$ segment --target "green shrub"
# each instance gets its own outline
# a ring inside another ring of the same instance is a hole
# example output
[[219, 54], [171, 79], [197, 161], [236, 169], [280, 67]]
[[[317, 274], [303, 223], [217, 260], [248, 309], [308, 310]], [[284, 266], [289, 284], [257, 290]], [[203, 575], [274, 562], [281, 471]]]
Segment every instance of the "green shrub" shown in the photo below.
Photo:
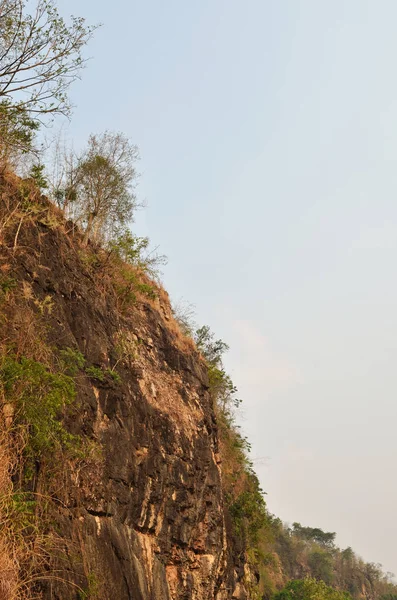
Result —
[[82, 353], [78, 350], [69, 347], [59, 351], [59, 357], [62, 369], [65, 373], [73, 377], [81, 370], [84, 368], [85, 363], [85, 359]]
[[108, 245], [110, 251], [125, 263], [137, 267], [143, 272], [152, 277], [157, 278], [159, 273], [159, 266], [165, 264], [166, 260], [165, 256], [149, 251], [150, 238], [135, 236], [130, 230], [125, 229], [110, 241]]
[[35, 183], [39, 189], [45, 189], [49, 187], [48, 182], [45, 176], [45, 165], [41, 164], [34, 164], [31, 168], [29, 176]]
[[223, 366], [223, 355], [228, 349], [227, 344], [220, 339], [216, 339], [207, 325], [196, 330], [195, 337], [196, 344], [206, 362], [208, 371], [209, 391], [213, 400], [219, 429], [220, 446], [223, 466], [223, 486], [225, 501], [231, 520], [235, 540], [244, 550], [248, 564], [250, 564], [254, 571], [259, 572], [263, 582], [248, 581], [251, 598], [262, 598], [264, 592], [269, 598], [274, 589], [266, 569], [274, 566], [274, 558], [269, 551], [269, 543], [273, 541], [273, 519], [267, 510], [263, 492], [253, 468], [252, 462], [249, 458], [250, 444], [240, 431], [235, 421], [235, 412], [242, 402], [237, 396], [237, 390]]
[[87, 376], [93, 379], [95, 379], [101, 382], [105, 382], [105, 374], [103, 370], [99, 367], [93, 366], [91, 366], [84, 369]]
[[245, 538], [248, 548], [256, 547], [260, 540], [260, 534], [268, 525], [268, 516], [264, 499], [261, 493], [259, 486], [253, 482], [252, 489], [247, 489], [237, 496], [233, 503], [229, 507], [229, 512], [233, 520], [235, 532], [238, 536]]
[[95, 379], [101, 382], [105, 382], [106, 380], [110, 378], [116, 383], [120, 383], [121, 379], [118, 373], [111, 369], [103, 369], [99, 367], [95, 366], [91, 366], [86, 368], [85, 367], [85, 372], [90, 378]]
[[17, 286], [17, 284], [16, 280], [10, 277], [4, 277], [0, 278], [0, 289], [1, 293], [5, 295], [5, 296]]
[[10, 495], [8, 502], [7, 509], [8, 513], [12, 516], [12, 525], [13, 535], [17, 536], [23, 534], [29, 529], [30, 533], [34, 525], [36, 508], [37, 508], [37, 498], [32, 493], [28, 492], [17, 491]]
[[6, 402], [12, 404], [14, 408], [14, 424], [26, 427], [28, 432], [28, 443], [25, 451], [34, 456], [41, 456], [46, 452], [61, 447], [70, 447], [77, 439], [67, 432], [60, 419], [65, 408], [73, 403], [75, 396], [75, 387], [73, 378], [63, 373], [53, 373], [46, 365], [24, 357], [18, 360], [15, 356], [7, 355], [2, 358], [0, 366], [0, 380]]
[[302, 580], [293, 580], [289, 582], [283, 590], [274, 595], [274, 600], [350, 600], [351, 596], [345, 592], [339, 591], [329, 586], [325, 582], [310, 578]]
[[0, 126], [1, 152], [11, 154], [17, 151], [23, 154], [27, 153], [32, 150], [34, 136], [39, 127], [39, 122], [31, 118], [28, 111], [23, 108], [23, 103], [20, 105], [13, 106], [9, 99], [0, 101]]
[[105, 371], [105, 375], [106, 375], [112, 379], [115, 383], [121, 383], [121, 378], [119, 374], [115, 371], [110, 369], [106, 369]]
[[331, 555], [327, 552], [321, 549], [314, 549], [308, 556], [308, 564], [310, 568], [311, 573], [316, 579], [323, 580], [325, 583], [330, 584], [333, 578], [333, 559]]
[[154, 286], [148, 283], [142, 281], [141, 274], [133, 269], [128, 265], [120, 265], [118, 271], [119, 278], [114, 283], [114, 287], [118, 301], [119, 307], [121, 310], [136, 303], [139, 295], [141, 295], [154, 300], [157, 296], [156, 291]]
[[333, 548], [336, 535], [336, 532], [326, 532], [319, 528], [315, 528], [303, 526], [297, 522], [293, 522], [293, 533], [298, 537], [305, 540], [310, 541], [316, 542], [318, 544], [327, 548]]

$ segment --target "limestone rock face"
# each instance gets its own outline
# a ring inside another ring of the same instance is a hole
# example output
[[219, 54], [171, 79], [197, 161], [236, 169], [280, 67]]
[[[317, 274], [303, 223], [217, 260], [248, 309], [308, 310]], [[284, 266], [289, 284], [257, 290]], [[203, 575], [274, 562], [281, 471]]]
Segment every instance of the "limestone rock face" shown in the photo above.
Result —
[[[85, 597], [103, 600], [221, 600], [249, 598], [243, 583], [244, 567], [233, 554], [226, 524], [216, 422], [209, 394], [206, 368], [196, 349], [175, 327], [166, 293], [161, 291], [157, 301], [139, 301], [122, 313], [117, 307], [117, 297], [99, 267], [97, 275], [86, 266], [73, 235], [44, 222], [20, 228], [17, 249], [12, 253], [3, 246], [0, 251], [2, 263], [12, 263], [13, 275], [31, 289], [31, 302], [45, 300], [52, 307], [46, 316], [49, 341], [57, 347], [79, 349], [88, 364], [102, 370], [105, 375], [101, 381], [83, 372], [77, 376], [78, 408], [67, 424], [72, 433], [81, 434], [95, 441], [92, 458], [60, 465], [52, 493], [56, 509], [52, 509], [53, 526], [59, 537], [59, 549], [54, 555], [56, 577], [51, 575], [42, 589], [45, 599], [72, 600]], [[13, 329], [19, 325], [14, 318]]]

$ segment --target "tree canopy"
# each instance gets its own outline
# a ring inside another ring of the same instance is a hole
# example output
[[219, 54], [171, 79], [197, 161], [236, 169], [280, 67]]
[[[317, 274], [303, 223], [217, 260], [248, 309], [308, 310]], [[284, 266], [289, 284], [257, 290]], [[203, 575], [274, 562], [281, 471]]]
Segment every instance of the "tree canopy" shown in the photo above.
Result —
[[23, 0], [0, 0], [0, 100], [8, 100], [12, 106], [27, 110], [29, 114], [41, 115], [51, 113], [69, 114], [70, 106], [67, 94], [70, 84], [78, 77], [85, 61], [82, 55], [82, 49], [90, 37], [94, 28], [86, 26], [83, 17], [72, 17], [70, 26], [61, 17], [53, 0], [37, 0], [30, 13], [25, 8], [32, 6]]
[[311, 578], [300, 580], [293, 580], [288, 583], [285, 588], [274, 596], [274, 600], [351, 600], [351, 597], [348, 593], [336, 590], [328, 585], [323, 581], [319, 581]]
[[321, 545], [326, 547], [330, 547], [334, 544], [336, 533], [334, 532], [326, 532], [319, 528], [306, 527], [301, 525], [300, 523], [294, 522], [293, 525], [293, 533], [302, 539], [315, 542]]
[[61, 17], [53, 0], [37, 0], [33, 3], [22, 0], [0, 0], [0, 129], [2, 146], [6, 145], [11, 148], [18, 148], [24, 151], [30, 148], [34, 131], [47, 115], [61, 114], [69, 116], [71, 111], [71, 105], [68, 95], [70, 85], [80, 74], [85, 62], [82, 50], [96, 27], [86, 26], [84, 18], [72, 16], [69, 24]]
[[96, 242], [107, 242], [115, 238], [133, 218], [134, 211], [138, 205], [135, 193], [137, 174], [135, 165], [139, 158], [138, 148], [122, 133], [106, 131], [101, 134], [93, 134], [89, 137], [86, 149], [78, 156], [68, 152], [66, 156], [61, 155], [58, 159], [63, 164], [60, 180], [51, 186], [54, 199], [67, 215], [80, 225], [85, 232], [86, 240], [91, 239]]

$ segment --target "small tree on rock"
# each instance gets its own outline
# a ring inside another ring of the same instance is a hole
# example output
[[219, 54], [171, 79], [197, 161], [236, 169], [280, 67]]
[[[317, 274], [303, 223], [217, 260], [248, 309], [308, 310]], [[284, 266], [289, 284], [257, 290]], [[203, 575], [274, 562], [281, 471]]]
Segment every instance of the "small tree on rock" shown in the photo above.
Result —
[[108, 131], [102, 134], [90, 136], [87, 149], [75, 162], [70, 169], [74, 172], [68, 175], [68, 180], [73, 182], [73, 194], [69, 193], [73, 198], [75, 220], [84, 228], [86, 241], [90, 239], [96, 242], [105, 242], [110, 240], [132, 220], [134, 211], [137, 206], [135, 187], [137, 176], [135, 164], [139, 157], [138, 149], [121, 133], [113, 133]]

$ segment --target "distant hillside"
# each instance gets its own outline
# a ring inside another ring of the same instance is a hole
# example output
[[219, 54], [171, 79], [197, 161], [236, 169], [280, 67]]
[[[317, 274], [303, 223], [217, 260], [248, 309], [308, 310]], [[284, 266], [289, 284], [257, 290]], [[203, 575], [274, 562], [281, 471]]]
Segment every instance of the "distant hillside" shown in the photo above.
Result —
[[294, 523], [292, 527], [285, 527], [279, 521], [275, 523], [275, 539], [272, 547], [275, 554], [275, 568], [269, 570], [269, 578], [273, 585], [280, 586], [281, 580], [285, 583], [291, 580], [310, 577], [323, 581], [328, 585], [345, 592], [355, 599], [378, 600], [397, 600], [397, 586], [393, 584], [392, 578], [393, 574], [385, 574], [379, 564], [367, 563], [353, 552], [352, 548], [340, 549], [335, 544], [335, 533], [325, 532], [319, 528], [305, 527], [298, 523]]

